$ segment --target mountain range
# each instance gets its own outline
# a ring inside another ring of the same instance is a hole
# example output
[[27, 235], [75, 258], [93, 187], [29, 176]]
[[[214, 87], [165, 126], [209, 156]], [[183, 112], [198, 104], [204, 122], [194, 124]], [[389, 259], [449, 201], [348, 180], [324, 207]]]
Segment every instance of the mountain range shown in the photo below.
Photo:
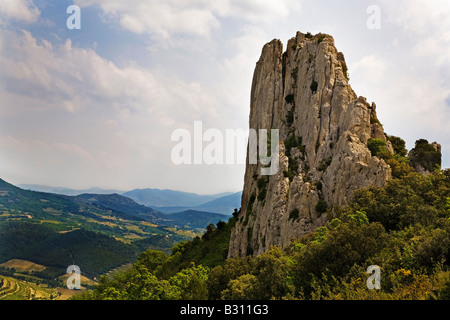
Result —
[[42, 192], [52, 193], [70, 196], [78, 196], [84, 194], [94, 194], [99, 195], [118, 194], [130, 198], [139, 204], [156, 209], [161, 212], [168, 213], [174, 213], [188, 210], [192, 210], [230, 215], [235, 209], [239, 209], [241, 199], [242, 191], [234, 193], [230, 192], [226, 192], [208, 195], [187, 192], [175, 190], [151, 188], [140, 189], [136, 189], [128, 191], [123, 191], [111, 189], [104, 189], [95, 187], [87, 189], [73, 189], [62, 187], [55, 187], [43, 185], [31, 184], [18, 184], [20, 188], [27, 190]]

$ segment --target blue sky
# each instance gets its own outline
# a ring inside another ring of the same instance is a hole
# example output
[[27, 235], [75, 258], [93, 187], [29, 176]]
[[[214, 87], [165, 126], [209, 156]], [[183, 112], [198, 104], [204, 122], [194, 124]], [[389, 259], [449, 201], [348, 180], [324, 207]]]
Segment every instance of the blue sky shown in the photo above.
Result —
[[[377, 104], [379, 117], [387, 133], [399, 136], [406, 140], [409, 150], [420, 137], [441, 143], [443, 148], [443, 167], [450, 167], [450, 4], [447, 0], [372, 1], [350, 0], [220, 0], [216, 1], [198, 0], [84, 0], [64, 1], [42, 0], [0, 0], [0, 177], [14, 183], [42, 184], [75, 188], [98, 187], [123, 190], [148, 187], [176, 189], [201, 193], [210, 193], [241, 190], [245, 165], [173, 165], [170, 156], [174, 143], [170, 141], [171, 133], [178, 128], [192, 129], [195, 120], [202, 120], [204, 128], [216, 128], [220, 130], [248, 128], [249, 98], [253, 70], [264, 44], [277, 37], [285, 44], [297, 31], [317, 33], [322, 32], [333, 35], [338, 50], [344, 52], [349, 68], [350, 82], [356, 93]], [[81, 30], [68, 30], [66, 8], [73, 3], [81, 7]], [[380, 29], [367, 29], [368, 7], [375, 4], [380, 10]]]

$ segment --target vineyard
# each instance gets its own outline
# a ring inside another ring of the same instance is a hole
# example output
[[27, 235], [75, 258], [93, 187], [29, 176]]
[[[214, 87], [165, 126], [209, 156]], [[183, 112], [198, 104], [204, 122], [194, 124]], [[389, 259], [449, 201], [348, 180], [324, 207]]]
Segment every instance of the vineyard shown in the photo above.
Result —
[[13, 278], [12, 277], [0, 276], [0, 300], [47, 300], [56, 299], [60, 294], [53, 288], [45, 288], [32, 282], [30, 282]]

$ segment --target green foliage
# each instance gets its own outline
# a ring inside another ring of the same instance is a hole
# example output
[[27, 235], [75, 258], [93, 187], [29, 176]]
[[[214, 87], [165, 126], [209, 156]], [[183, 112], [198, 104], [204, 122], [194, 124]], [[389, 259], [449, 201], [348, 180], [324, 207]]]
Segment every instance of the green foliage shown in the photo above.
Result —
[[170, 278], [168, 282], [174, 288], [176, 299], [185, 300], [207, 300], [208, 298], [207, 282], [209, 271], [209, 269], [200, 265], [196, 267], [194, 263], [190, 268], [184, 269], [179, 272], [174, 276]]
[[391, 179], [384, 188], [380, 188], [372, 187], [356, 191], [354, 198], [349, 205], [358, 210], [365, 211], [370, 221], [377, 221], [381, 223], [389, 230], [393, 229], [398, 230], [412, 224], [419, 223], [423, 225], [434, 225], [447, 215], [445, 207], [446, 199], [450, 193], [450, 183], [442, 173], [438, 173], [428, 176], [413, 172], [408, 174], [401, 179]]
[[439, 168], [441, 165], [441, 153], [434, 148], [431, 144], [429, 144], [427, 140], [423, 139], [418, 139], [415, 144], [415, 148], [412, 149], [410, 153], [410, 160], [413, 167], [421, 166], [422, 167], [430, 172], [433, 172], [437, 165]]
[[385, 141], [381, 139], [368, 139], [367, 144], [368, 147], [371, 152], [372, 156], [378, 156], [378, 155], [381, 151], [385, 150], [386, 145], [386, 141]]
[[214, 228], [210, 233], [208, 237], [197, 237], [190, 241], [185, 242], [181, 242], [172, 249], [172, 253], [156, 271], [157, 276], [167, 279], [183, 269], [190, 267], [191, 262], [193, 262], [197, 265], [202, 265], [206, 267], [211, 268], [224, 263], [228, 255], [229, 237], [232, 229], [236, 221], [236, 217], [231, 217], [226, 224], [221, 227]]
[[321, 227], [317, 229], [316, 230], [316, 237], [314, 241], [316, 243], [320, 244], [325, 240], [326, 240], [328, 232], [328, 228], [326, 227]]
[[[354, 197], [347, 206], [334, 208], [335, 216], [326, 227], [321, 227], [297, 240], [283, 250], [275, 247], [256, 257], [252, 256], [236, 259], [223, 259], [215, 264], [205, 264], [222, 241], [228, 243], [231, 231], [230, 222], [220, 228], [226, 233], [219, 234], [219, 228], [215, 228], [207, 240], [199, 238], [190, 242], [177, 245], [169, 257], [149, 251], [139, 257], [131, 270], [116, 275], [111, 279], [101, 278], [99, 285], [92, 291], [82, 296], [88, 299], [235, 299], [243, 300], [290, 299], [336, 299], [369, 300], [376, 299], [401, 300], [450, 299], [450, 272], [448, 263], [450, 255], [450, 172], [443, 170], [427, 176], [412, 172], [391, 180], [382, 188], [372, 187], [356, 191]], [[382, 275], [381, 290], [368, 290], [366, 284], [367, 275], [366, 270], [369, 265], [380, 265]], [[206, 247], [211, 247], [212, 251], [204, 251]], [[297, 214], [292, 210], [292, 218]]]
[[393, 147], [395, 155], [396, 154], [397, 154], [402, 157], [406, 157], [407, 155], [406, 142], [402, 139], [398, 137], [394, 136], [389, 136], [388, 139], [391, 143]]
[[285, 147], [285, 152], [288, 157], [291, 155], [291, 149], [294, 148], [298, 148], [303, 154], [305, 151], [306, 146], [302, 145], [303, 139], [301, 136], [298, 136], [292, 135], [288, 137], [286, 141], [284, 141]]
[[310, 39], [312, 39], [314, 36], [309, 32], [308, 31], [305, 35], [305, 38]]
[[220, 297], [224, 300], [254, 300], [258, 295], [256, 287], [257, 287], [258, 278], [255, 276], [250, 274], [246, 274], [234, 279], [230, 280], [227, 286], [227, 289], [223, 290]]
[[357, 226], [359, 227], [363, 225], [367, 225], [369, 222], [369, 221], [365, 212], [363, 211], [358, 211], [358, 210], [353, 214], [349, 214], [347, 218]]

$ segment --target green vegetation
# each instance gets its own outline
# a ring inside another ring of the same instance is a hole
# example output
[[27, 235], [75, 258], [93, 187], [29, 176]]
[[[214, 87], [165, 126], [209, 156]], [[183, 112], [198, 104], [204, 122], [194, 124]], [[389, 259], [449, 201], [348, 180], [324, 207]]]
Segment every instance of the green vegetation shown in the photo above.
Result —
[[303, 138], [300, 136], [290, 135], [286, 141], [284, 141], [285, 147], [285, 154], [289, 157], [291, 154], [291, 149], [293, 148], [297, 148], [303, 153], [305, 152], [305, 148], [307, 148], [302, 144], [303, 142]]
[[394, 150], [394, 153], [397, 154], [402, 157], [406, 157], [408, 152], [406, 148], [406, 142], [402, 139], [399, 137], [393, 136], [389, 136], [388, 139], [391, 143]]
[[379, 153], [386, 149], [386, 141], [385, 141], [381, 139], [368, 139], [367, 145], [369, 149], [371, 152], [372, 156], [378, 156]]
[[424, 139], [420, 139], [415, 142], [415, 147], [411, 150], [409, 158], [413, 167], [421, 166], [421, 167], [430, 172], [433, 172], [437, 165], [439, 168], [441, 164], [441, 153], [433, 147], [433, 145], [428, 143], [428, 141]]
[[325, 213], [327, 211], [328, 207], [327, 203], [323, 200], [321, 199], [319, 199], [315, 207], [315, 210], [320, 214]]
[[[118, 274], [111, 279], [103, 277], [93, 290], [77, 297], [83, 299], [314, 299], [404, 299], [423, 300], [450, 299], [450, 170], [434, 170], [429, 176], [415, 172], [408, 163], [402, 140], [390, 138], [395, 152], [388, 160], [402, 168], [384, 187], [373, 187], [357, 190], [348, 205], [328, 210], [326, 203], [320, 197], [316, 207], [317, 212], [328, 212], [330, 223], [295, 241], [284, 250], [275, 247], [256, 257], [252, 255], [237, 259], [226, 259], [231, 229], [238, 215], [217, 227], [208, 226], [204, 236], [175, 246], [170, 257], [155, 251], [143, 252], [130, 270]], [[371, 265], [378, 265], [381, 269], [381, 290], [368, 290], [366, 284], [366, 268]], [[298, 219], [299, 209], [293, 209], [289, 214], [289, 220]], [[250, 213], [257, 195], [253, 194], [248, 204], [247, 213]], [[375, 141], [373, 145], [375, 154], [384, 144]], [[250, 227], [248, 236], [252, 236], [253, 231]]]
[[47, 288], [39, 285], [34, 282], [30, 281], [21, 280], [16, 277], [0, 276], [0, 300], [51, 300], [57, 298], [60, 294], [53, 288]]

